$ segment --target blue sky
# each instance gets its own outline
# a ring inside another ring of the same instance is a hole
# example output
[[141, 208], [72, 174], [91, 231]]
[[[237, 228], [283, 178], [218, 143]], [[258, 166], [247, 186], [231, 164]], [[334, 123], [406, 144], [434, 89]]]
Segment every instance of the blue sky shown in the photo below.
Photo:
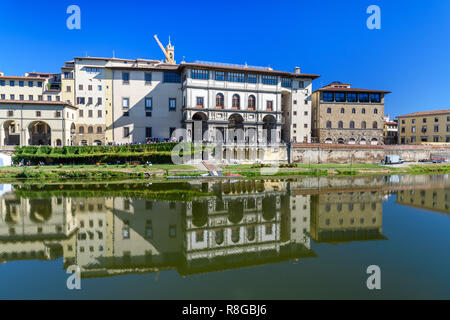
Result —
[[[185, 57], [185, 61], [203, 60], [273, 67], [280, 70], [292, 71], [295, 66], [301, 66], [302, 72], [322, 75], [314, 84], [314, 90], [334, 80], [352, 83], [354, 87], [389, 90], [393, 92], [386, 100], [386, 113], [396, 115], [417, 111], [449, 108], [450, 72], [450, 0], [410, 1], [405, 0], [289, 1], [246, 1], [143, 1], [133, 0], [123, 1], [85, 0], [26, 1], [0, 1], [0, 70], [9, 75], [21, 75], [28, 71], [60, 72], [60, 65], [76, 56], [112, 56], [112, 50], [121, 58], [164, 58], [153, 37], [156, 32], [164, 44], [171, 35], [178, 63]], [[71, 3], [81, 7], [81, 30], [67, 30], [66, 25], [66, 9]], [[366, 8], [373, 3], [381, 8], [381, 30], [368, 30]]]

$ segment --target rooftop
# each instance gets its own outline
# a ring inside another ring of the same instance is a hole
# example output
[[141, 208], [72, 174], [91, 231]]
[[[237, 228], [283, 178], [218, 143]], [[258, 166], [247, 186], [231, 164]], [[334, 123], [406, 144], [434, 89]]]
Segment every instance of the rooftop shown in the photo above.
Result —
[[390, 91], [383, 90], [367, 89], [355, 88], [351, 88], [351, 84], [338, 82], [339, 81], [335, 81], [315, 91], [316, 92], [324, 92], [322, 91], [331, 92], [354, 92], [375, 93], [379, 93], [388, 94], [392, 92]]
[[446, 114], [450, 114], [450, 109], [443, 109], [441, 110], [427, 111], [421, 112], [417, 112], [409, 114], [399, 116], [396, 118], [407, 117], [411, 117], [428, 116]]

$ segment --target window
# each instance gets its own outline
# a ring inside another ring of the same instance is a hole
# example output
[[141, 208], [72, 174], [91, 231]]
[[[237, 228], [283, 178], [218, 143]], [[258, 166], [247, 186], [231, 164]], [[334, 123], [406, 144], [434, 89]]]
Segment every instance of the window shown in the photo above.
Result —
[[129, 98], [122, 98], [122, 108], [124, 109], [128, 109], [129, 107]]
[[191, 75], [192, 79], [207, 80], [209, 79], [208, 72], [209, 71], [205, 70], [194, 69], [192, 70], [191, 71]]
[[102, 110], [98, 110], [98, 118], [102, 118]]
[[7, 114], [8, 114], [8, 117], [13, 117], [14, 115], [14, 111], [9, 110]]
[[93, 103], [93, 98], [92, 97], [88, 97], [88, 101], [87, 105], [92, 105]]
[[196, 97], [196, 106], [199, 107], [203, 107], [204, 105], [204, 97]]
[[101, 134], [102, 132], [102, 127], [100, 126], [98, 127], [97, 128], [97, 134]]
[[122, 72], [122, 78], [123, 84], [129, 84], [130, 76], [128, 72]]
[[345, 113], [345, 109], [343, 108], [341, 108], [341, 114], [344, 114]]
[[245, 75], [246, 74], [242, 73], [229, 72], [227, 75], [227, 81], [232, 82], [239, 82], [241, 83], [245, 81]]
[[433, 138], [433, 142], [439, 142], [439, 136], [434, 136]]
[[247, 82], [252, 84], [256, 84], [257, 82], [257, 75], [255, 74], [248, 74], [247, 77]]
[[336, 93], [335, 96], [335, 101], [338, 102], [345, 102], [346, 100], [346, 98], [345, 93]]
[[416, 137], [414, 136], [412, 137], [411, 138], [411, 143], [415, 143], [416, 141]]
[[55, 113], [55, 117], [58, 118], [62, 117], [61, 116], [61, 112], [60, 111], [56, 111]]
[[149, 98], [145, 98], [145, 107], [146, 109], [150, 109], [151, 111], [152, 107], [152, 99], [151, 97]]
[[92, 110], [88, 110], [88, 117], [91, 118], [93, 117], [93, 111]]
[[176, 109], [176, 98], [170, 98], [169, 101], [169, 111], [175, 111]]
[[366, 129], [367, 125], [365, 121], [364, 120], [361, 124], [361, 129]]
[[434, 122], [439, 122], [439, 118], [435, 117], [437, 118], [434, 118]]
[[326, 126], [327, 129], [331, 129], [332, 128], [332, 124], [331, 121], [327, 121]]
[[412, 124], [415, 124], [416, 123], [416, 119], [412, 119]]
[[24, 81], [19, 81], [19, 85], [20, 87], [24, 87]]
[[272, 100], [268, 100], [266, 103], [267, 111], [273, 111], [273, 102]]
[[15, 100], [15, 95], [13, 94], [10, 95], [10, 100]]
[[179, 83], [181, 82], [181, 78], [179, 74], [175, 72], [164, 72], [163, 81], [163, 82], [168, 83]]
[[20, 101], [24, 101], [24, 95], [19, 95], [19, 99]]
[[373, 122], [373, 129], [378, 129], [378, 124], [375, 120], [375, 122]]
[[41, 111], [36, 111], [36, 117], [41, 117]]
[[88, 134], [93, 134], [93, 128], [94, 127], [90, 126], [88, 128]]
[[323, 101], [326, 102], [333, 102], [334, 100], [334, 93], [330, 92], [324, 92], [323, 95]]
[[224, 106], [224, 95], [221, 93], [220, 93], [216, 95], [216, 107], [221, 108], [225, 107]]
[[304, 116], [308, 116], [308, 111], [304, 111]]
[[77, 104], [81, 104], [84, 105], [85, 103], [85, 98], [83, 97], [77, 97]]
[[416, 132], [416, 128], [417, 127], [413, 126], [411, 128], [411, 133], [415, 133]]
[[352, 121], [350, 123], [350, 129], [354, 129], [355, 127], [355, 123], [356, 122]]
[[436, 125], [434, 127], [434, 132], [439, 132], [439, 127], [440, 126]]
[[373, 103], [380, 103], [381, 101], [381, 95], [379, 94], [371, 94], [370, 97], [370, 102]]
[[248, 109], [251, 110], [255, 110], [256, 104], [256, 99], [254, 95], [250, 95], [248, 99]]
[[359, 102], [369, 102], [369, 94], [365, 93], [360, 93], [358, 94]]
[[88, 85], [88, 91], [92, 91], [92, 85]]
[[34, 97], [33, 99], [33, 95], [29, 95], [29, 101], [33, 101]]
[[52, 96], [48, 95], [47, 97], [47, 101], [52, 101]]
[[428, 137], [421, 137], [421, 142], [428, 142]]
[[84, 116], [83, 111], [84, 110], [79, 110], [79, 117], [83, 118], [82, 117]]
[[123, 137], [125, 138], [129, 137], [130, 134], [129, 127], [124, 127], [123, 130]]
[[97, 100], [97, 105], [102, 105], [102, 99], [100, 96]]
[[216, 71], [215, 74], [215, 80], [218, 81], [224, 81], [225, 79], [225, 73], [220, 71]]
[[145, 130], [146, 134], [146, 138], [151, 138], [152, 136], [152, 127], [146, 127]]
[[234, 96], [233, 94], [232, 103], [232, 109], [240, 109], [240, 96], [236, 94]]
[[38, 80], [37, 85], [38, 87], [42, 87], [42, 85], [43, 83], [39, 81]]
[[150, 73], [145, 73], [145, 80], [146, 84], [147, 84], [151, 83], [152, 79], [152, 74]]
[[331, 114], [331, 108], [327, 108], [327, 113], [330, 114]]
[[357, 94], [355, 93], [347, 93], [347, 102], [357, 102]]
[[10, 85], [11, 87], [15, 86], [15, 81], [14, 80], [10, 80]]
[[80, 84], [79, 86], [79, 90], [83, 90], [83, 85]]
[[152, 112], [146, 112], [146, 117], [152, 117]]
[[427, 119], [425, 118], [423, 118], [423, 123], [427, 123]]
[[378, 114], [378, 109], [375, 108], [374, 110], [374, 114]]
[[123, 114], [124, 117], [129, 117], [129, 111], [124, 111]]
[[66, 92], [71, 92], [71, 86], [66, 86]]
[[278, 77], [274, 76], [263, 75], [262, 78], [262, 83], [268, 85], [276, 85], [277, 83], [277, 78]]
[[364, 107], [362, 110], [362, 114], [365, 114], [366, 113], [366, 109]]
[[5, 80], [0, 80], [0, 86], [5, 86]]
[[291, 88], [292, 86], [292, 80], [288, 78], [281, 78], [281, 86], [287, 88]]
[[352, 108], [352, 114], [356, 114], [356, 109], [354, 108]]
[[422, 133], [426, 133], [427, 131], [427, 126], [425, 125], [423, 126], [422, 127]]
[[343, 122], [341, 121], [338, 122], [338, 127], [339, 129], [343, 129]]

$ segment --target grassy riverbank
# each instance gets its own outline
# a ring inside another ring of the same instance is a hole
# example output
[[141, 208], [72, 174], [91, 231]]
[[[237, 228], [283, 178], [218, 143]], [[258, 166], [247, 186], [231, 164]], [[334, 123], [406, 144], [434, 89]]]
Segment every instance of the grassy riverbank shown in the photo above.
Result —
[[[151, 166], [141, 165], [77, 165], [6, 167], [0, 168], [0, 182], [51, 181], [56, 182], [60, 181], [83, 180], [97, 181], [110, 180], [163, 180], [168, 177], [189, 178], [198, 177], [208, 173], [193, 166], [185, 165], [155, 165]], [[234, 178], [243, 177], [249, 178], [272, 177], [330, 176], [351, 176], [374, 175], [411, 174], [443, 174], [450, 173], [450, 165], [440, 165], [436, 164], [424, 165], [415, 165], [399, 167], [371, 165], [352, 165], [323, 164], [310, 166], [300, 165], [287, 168], [256, 168], [250, 165], [232, 166], [225, 167], [223, 173]]]

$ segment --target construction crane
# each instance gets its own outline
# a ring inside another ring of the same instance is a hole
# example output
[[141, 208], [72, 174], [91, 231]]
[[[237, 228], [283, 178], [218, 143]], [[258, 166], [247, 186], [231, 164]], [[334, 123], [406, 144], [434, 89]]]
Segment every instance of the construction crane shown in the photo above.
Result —
[[159, 40], [156, 34], [155, 33], [154, 37], [164, 54], [166, 58], [165, 61], [165, 63], [172, 64], [176, 64], [175, 60], [174, 59], [174, 49], [169, 40], [169, 43], [167, 47], [165, 48]]

